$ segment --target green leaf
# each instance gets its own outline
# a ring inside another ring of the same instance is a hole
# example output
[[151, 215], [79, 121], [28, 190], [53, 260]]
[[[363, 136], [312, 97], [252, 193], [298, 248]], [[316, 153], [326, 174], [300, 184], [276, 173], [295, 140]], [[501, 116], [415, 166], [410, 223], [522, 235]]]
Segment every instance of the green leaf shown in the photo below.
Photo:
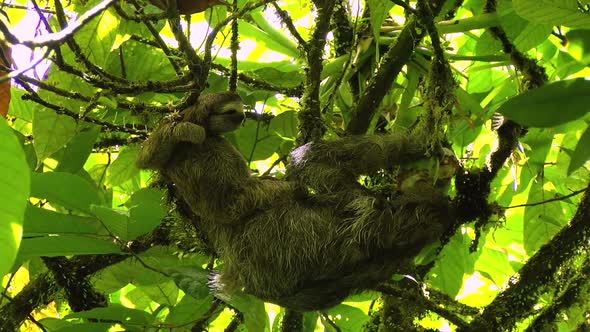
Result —
[[96, 220], [92, 218], [60, 213], [53, 211], [28, 205], [25, 212], [25, 220], [24, 229], [25, 235], [69, 234], [97, 234], [97, 227]]
[[110, 306], [106, 308], [96, 308], [86, 311], [71, 313], [67, 315], [64, 319], [82, 318], [91, 319], [95, 319], [101, 321], [118, 321], [125, 325], [127, 324], [134, 325], [141, 325], [145, 326], [150, 324], [153, 320], [150, 314], [142, 310], [133, 309], [125, 307], [119, 304], [110, 304]]
[[165, 304], [169, 304], [171, 305], [177, 302], [178, 297], [179, 293], [179, 289], [173, 280], [168, 279], [164, 281], [157, 284], [151, 285], [147, 285], [141, 286], [141, 291], [149, 297], [149, 299], [155, 302]]
[[34, 113], [33, 124], [34, 147], [37, 154], [38, 161], [40, 164], [43, 160], [62, 148], [76, 135], [77, 123], [70, 117], [63, 115], [56, 114], [53, 110], [43, 109], [39, 109]]
[[474, 267], [475, 270], [483, 274], [485, 273], [497, 286], [502, 287], [507, 282], [509, 278], [514, 272], [510, 264], [507, 253], [501, 250], [484, 247], [481, 254]]
[[139, 151], [139, 146], [129, 146], [121, 150], [121, 151], [113, 163], [108, 167], [107, 172], [106, 179], [107, 183], [111, 186], [115, 186], [120, 185], [126, 181], [139, 174], [139, 169], [135, 165], [135, 160], [137, 159], [137, 155]]
[[590, 30], [586, 29], [580, 29], [578, 30], [572, 30], [566, 33], [566, 37], [568, 42], [567, 45], [568, 53], [578, 61], [582, 63], [586, 64], [590, 63]]
[[128, 230], [129, 218], [129, 212], [126, 210], [117, 210], [109, 208], [102, 206], [95, 205], [91, 205], [91, 210], [94, 215], [99, 219], [107, 230], [115, 236], [119, 237], [123, 240], [127, 241], [131, 240]]
[[277, 29], [267, 21], [265, 17], [262, 14], [261, 10], [256, 10], [251, 12], [250, 11], [250, 16], [257, 26], [261, 28], [264, 32], [268, 34], [272, 40], [278, 43], [285, 49], [289, 50], [289, 53], [284, 53], [290, 55], [294, 58], [300, 58], [300, 53], [295, 42], [288, 37], [281, 31]]
[[590, 27], [590, 14], [584, 13], [578, 9], [578, 4], [576, 0], [513, 0], [512, 4], [518, 15], [532, 22], [554, 25], [562, 25], [573, 28], [586, 28]]
[[[341, 328], [342, 331], [362, 331], [362, 326], [369, 320], [369, 316], [360, 309], [347, 305], [341, 304], [329, 309], [326, 313], [336, 325]], [[326, 323], [322, 316], [323, 325], [326, 326], [327, 322]]]
[[209, 295], [211, 291], [209, 284], [210, 272], [204, 269], [196, 267], [177, 267], [165, 270], [172, 278], [178, 287], [186, 293], [196, 299], [202, 299]]
[[478, 258], [476, 254], [470, 254], [468, 248], [471, 243], [471, 239], [465, 234], [457, 234], [451, 238], [450, 242], [443, 249], [441, 253], [445, 258], [444, 262], [437, 261], [429, 278], [431, 284], [452, 297], [456, 296], [459, 292], [462, 286], [464, 274], [472, 272], [475, 261]]
[[67, 173], [57, 172], [38, 173], [34, 172], [31, 175], [31, 196], [38, 198], [46, 198], [49, 202], [58, 204], [68, 209], [74, 209], [82, 212], [89, 213], [91, 204], [102, 204], [97, 189], [90, 183], [79, 176]]
[[[569, 203], [560, 201], [554, 201], [538, 205], [527, 206], [524, 211], [523, 228], [523, 244], [527, 254], [532, 255], [543, 245], [549, 241], [568, 221], [571, 215], [567, 216], [565, 207]], [[558, 192], [546, 190], [543, 182], [538, 182], [532, 181], [526, 203], [531, 204], [545, 201], [551, 198], [561, 196]]]
[[300, 56], [299, 52], [296, 47], [283, 45], [282, 40], [277, 41], [272, 38], [269, 34], [255, 26], [247, 22], [239, 20], [239, 29], [240, 33], [244, 36], [249, 38], [255, 40], [258, 45], [266, 48], [289, 56], [293, 58], [299, 58]]
[[368, 6], [370, 9], [370, 19], [371, 25], [373, 29], [373, 36], [377, 41], [381, 32], [381, 27], [385, 20], [389, 15], [389, 11], [393, 6], [393, 2], [389, 1], [375, 0], [368, 0]]
[[556, 69], [555, 70], [555, 75], [561, 79], [566, 78], [577, 73], [587, 67], [582, 63], [577, 60], [568, 53], [560, 50], [557, 56], [557, 60], [555, 62]]
[[19, 255], [22, 259], [26, 259], [30, 257], [43, 256], [47, 256], [51, 257], [58, 256], [88, 255], [121, 253], [121, 249], [111, 240], [105, 240], [87, 236], [73, 235], [60, 235], [56, 236], [38, 237], [23, 239], [19, 253]]
[[[254, 71], [267, 68], [272, 68], [281, 72], [285, 73], [289, 73], [298, 72], [298, 75], [302, 75], [302, 68], [299, 64], [288, 61], [274, 61], [266, 62], [244, 61], [240, 61], [239, 64], [240, 70], [247, 71]], [[232, 61], [228, 58], [216, 57], [214, 62], [224, 66], [229, 67]], [[345, 61], [339, 61], [343, 63]]]
[[228, 135], [231, 141], [232, 137], [239, 150], [247, 161], [263, 160], [269, 158], [274, 152], [278, 151], [282, 140], [279, 136], [269, 131], [268, 125], [260, 122], [246, 121], [245, 125], [238, 130]]
[[78, 332], [82, 331], [87, 332], [104, 332], [111, 331], [117, 323], [113, 322], [111, 323], [86, 323], [74, 324], [60, 328], [56, 330], [51, 330], [57, 332]]
[[[179, 324], [183, 324], [188, 321], [194, 321], [204, 316], [211, 307], [213, 299], [213, 295], [209, 295], [200, 299], [196, 299], [192, 296], [184, 296], [174, 307], [170, 308], [170, 313], [166, 317], [165, 323]], [[209, 320], [212, 321], [216, 318], [218, 314], [214, 314]]]
[[217, 297], [234, 307], [244, 314], [244, 323], [249, 331], [269, 331], [269, 320], [265, 308], [264, 303], [253, 296], [237, 291], [230, 294], [221, 293], [216, 293], [216, 297]]
[[152, 188], [145, 188], [135, 192], [125, 204], [129, 209], [129, 220], [128, 229], [130, 241], [140, 236], [149, 232], [157, 227], [165, 216], [166, 212], [162, 204], [164, 193], [160, 190]]
[[469, 73], [467, 87], [467, 93], [472, 94], [486, 92], [491, 90], [495, 87], [499, 85], [508, 78], [508, 74], [503, 71], [491, 69], [492, 70], [478, 70], [475, 66]]
[[22, 97], [27, 93], [20, 89], [11, 89], [11, 100], [9, 106], [9, 115], [16, 117], [21, 120], [28, 122], [33, 122], [33, 117], [35, 104], [22, 100]]
[[11, 129], [3, 118], [0, 119], [0, 200], [2, 203], [0, 210], [0, 257], [0, 275], [6, 274], [11, 267], [17, 255], [23, 230], [24, 215], [30, 188], [30, 171], [23, 151], [20, 144]]
[[565, 123], [580, 118], [590, 111], [590, 82], [582, 78], [560, 81], [551, 83], [536, 89], [527, 91], [510, 99], [500, 106], [497, 111], [514, 121], [524, 126], [537, 127], [551, 127]]
[[583, 133], [578, 141], [578, 142], [572, 156], [571, 157], [571, 161], [567, 173], [569, 175], [574, 171], [583, 166], [586, 161], [590, 159], [590, 125]]
[[275, 85], [281, 87], [287, 87], [285, 88], [295, 87], [303, 83], [305, 77], [302, 73], [298, 72], [291, 72], [291, 74], [287, 75], [283, 72], [272, 67], [267, 67], [248, 72], [244, 72], [244, 74]]
[[84, 128], [68, 143], [64, 149], [63, 153], [55, 170], [57, 172], [62, 172], [77, 173], [83, 166], [91, 152], [94, 144], [100, 132], [100, 128], [97, 126], [91, 126], [93, 127]]

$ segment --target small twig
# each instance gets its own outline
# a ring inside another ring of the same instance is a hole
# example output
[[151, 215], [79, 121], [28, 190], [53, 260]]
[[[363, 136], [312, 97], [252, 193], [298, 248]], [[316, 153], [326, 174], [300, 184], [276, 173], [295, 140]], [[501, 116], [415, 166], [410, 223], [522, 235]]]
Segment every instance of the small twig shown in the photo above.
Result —
[[205, 330], [207, 323], [215, 314], [218, 310], [222, 310], [223, 308], [224, 302], [215, 298], [211, 304], [211, 305], [207, 312], [198, 320], [193, 324], [193, 329], [192, 327], [191, 331], [200, 331]]
[[286, 162], [287, 158], [286, 154], [285, 156], [282, 156], [273, 162], [269, 168], [262, 174], [261, 173], [261, 177], [268, 176], [269, 176], [272, 170], [278, 165], [282, 162]]
[[243, 315], [241, 312], [237, 312], [232, 319], [229, 325], [225, 328], [224, 332], [232, 332], [237, 331], [239, 326], [242, 324], [243, 320]]
[[[91, 118], [84, 118], [82, 121], [99, 125], [100, 126], [107, 130], [114, 131], [123, 132], [138, 135], [142, 137], [147, 137], [147, 129], [145, 125], [141, 124], [130, 124], [118, 125]], [[21, 84], [29, 94], [22, 96], [23, 100], [30, 100], [55, 111], [56, 113], [68, 116], [78, 121], [81, 120], [78, 114], [66, 108], [50, 103], [39, 96], [36, 91], [35, 91], [26, 84]]]
[[557, 197], [550, 199], [538, 202], [532, 203], [523, 204], [505, 207], [502, 208], [507, 209], [523, 207], [527, 207], [540, 205], [548, 203], [557, 201], [561, 201], [580, 194], [585, 192], [587, 190], [585, 189], [581, 189], [564, 196]]
[[[267, 82], [250, 77], [243, 73], [238, 73], [238, 78], [241, 82], [252, 86], [258, 88], [271, 91], [275, 91], [283, 94], [289, 96], [297, 97], [301, 97], [303, 88], [303, 86], [301, 85], [294, 87], [287, 87], [277, 86]], [[229, 68], [227, 68], [220, 64], [212, 63], [211, 67], [220, 71], [227, 75], [230, 75], [231, 71]]]
[[[20, 5], [8, 3], [3, 3], [3, 5], [1, 6], [8, 8], [18, 9], [30, 11], [32, 9], [33, 9], [37, 10], [33, 7], [31, 7]], [[43, 13], [50, 14], [55, 14], [55, 12], [50, 10], [45, 9], [41, 9], [39, 10]]]
[[[70, 38], [68, 37], [65, 41], [74, 54], [77, 61], [81, 62], [87, 70], [94, 74], [98, 76], [103, 80], [108, 80], [119, 83], [124, 84], [128, 84], [130, 82], [121, 77], [116, 76], [106, 71], [89, 60], [87, 56], [83, 52], [81, 48], [75, 40], [74, 38]], [[66, 18], [65, 12], [61, 3], [59, 0], [55, 1], [56, 16], [59, 23], [63, 30], [70, 26], [72, 19], [68, 22]]]
[[[32, 84], [40, 88], [51, 92], [63, 97], [88, 103], [92, 102], [94, 97], [86, 96], [80, 93], [61, 89], [54, 85], [23, 75], [15, 79], [20, 84], [26, 84], [24, 83]], [[126, 109], [133, 112], [144, 111], [162, 114], [166, 114], [170, 112], [170, 110], [174, 108], [173, 106], [153, 106], [138, 102], [129, 102], [117, 99], [117, 106], [122, 109]], [[79, 117], [83, 119], [83, 116]], [[94, 101], [95, 105], [96, 101]]]
[[298, 42], [301, 49], [307, 49], [307, 43], [302, 37], [297, 30], [288, 12], [282, 10], [278, 4], [274, 1], [270, 4], [272, 4], [277, 14], [283, 23], [287, 28], [291, 34]]
[[49, 54], [52, 50], [48, 48], [45, 52], [42, 57], [41, 57], [25, 68], [13, 71], [8, 74], [1, 77], [0, 78], [0, 83], [2, 83], [9, 80], [20, 76], [26, 72], [34, 68], [40, 63], [47, 58]]
[[[238, 20], [237, 18], [232, 21], [231, 30], [232, 28], [231, 44], [230, 49], [231, 47], [231, 70], [229, 80], [229, 91], [235, 92], [237, 88], [238, 76], [238, 64], [237, 53], [239, 49], [239, 43], [238, 36], [239, 38], [238, 25]], [[232, 8], [232, 11], [236, 13], [238, 6], [237, 0], [234, 0]]]
[[[9, 28], [0, 19], [0, 31], [4, 34], [4, 38], [11, 44], [21, 44], [33, 48], [52, 46], [58, 46], [71, 37], [76, 32], [102, 12], [118, 0], [105, 0], [76, 19], [70, 21], [67, 27], [58, 32], [48, 34], [42, 37], [37, 37], [33, 39], [19, 39], [11, 33]], [[57, 0], [56, 4], [60, 2]]]
[[163, 275], [170, 278], [171, 276], [171, 275], [165, 272], [152, 267], [146, 263], [136, 254], [132, 252], [129, 253], [133, 256], [134, 260], [135, 259], [145, 268], [149, 270]]
[[274, 0], [260, 0], [254, 3], [250, 3], [238, 11], [233, 13], [224, 19], [219, 22], [211, 31], [208, 36], [205, 43], [204, 50], [205, 48], [204, 61], [207, 63], [211, 63], [212, 55], [211, 57], [212, 46], [215, 39], [220, 30], [230, 22], [235, 19], [239, 18], [246, 13], [273, 1]]
[[[150, 32], [154, 38], [155, 43], [151, 45], [157, 47], [162, 50], [167, 57], [170, 63], [177, 74], [181, 74], [180, 63], [176, 60], [173, 52], [166, 44], [161, 37], [159, 32], [153, 25], [149, 20], [140, 20], [146, 27]], [[115, 4], [115, 9], [120, 16], [124, 18], [130, 19], [130, 16], [125, 12], [119, 3]], [[136, 1], [132, 0], [131, 2], [139, 13], [143, 14], [143, 6]]]

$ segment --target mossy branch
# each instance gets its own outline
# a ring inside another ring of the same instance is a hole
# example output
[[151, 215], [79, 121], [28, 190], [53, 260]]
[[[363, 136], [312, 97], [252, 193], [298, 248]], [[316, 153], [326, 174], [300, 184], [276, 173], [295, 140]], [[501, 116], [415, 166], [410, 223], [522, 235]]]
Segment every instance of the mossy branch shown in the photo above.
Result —
[[477, 317], [467, 328], [460, 331], [502, 331], [511, 330], [519, 320], [534, 312], [534, 307], [539, 297], [549, 281], [555, 277], [557, 272], [577, 253], [587, 251], [589, 247], [587, 240], [590, 236], [590, 186], [588, 186], [575, 214], [569, 225], [564, 228], [548, 243], [543, 246], [523, 267], [519, 272], [519, 276], [512, 279], [508, 288], [497, 297], [491, 304], [486, 307], [481, 316]]

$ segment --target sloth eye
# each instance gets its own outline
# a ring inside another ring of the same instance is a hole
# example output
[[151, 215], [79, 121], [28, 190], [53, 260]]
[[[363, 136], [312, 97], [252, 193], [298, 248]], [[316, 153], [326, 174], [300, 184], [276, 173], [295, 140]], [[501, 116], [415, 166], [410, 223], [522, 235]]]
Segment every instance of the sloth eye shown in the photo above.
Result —
[[232, 108], [233, 109], [228, 109], [228, 110], [224, 112], [224, 114], [229, 115], [235, 114], [239, 112], [237, 110]]

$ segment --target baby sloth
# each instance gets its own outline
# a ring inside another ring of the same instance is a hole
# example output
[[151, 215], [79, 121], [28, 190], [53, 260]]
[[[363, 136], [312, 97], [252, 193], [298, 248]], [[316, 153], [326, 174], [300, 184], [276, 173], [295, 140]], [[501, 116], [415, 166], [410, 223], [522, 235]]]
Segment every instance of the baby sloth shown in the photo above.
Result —
[[420, 181], [392, 199], [385, 199], [371, 193], [357, 182], [360, 175], [371, 175], [395, 165], [424, 158], [423, 144], [402, 135], [380, 135], [349, 137], [334, 141], [309, 143], [293, 151], [287, 181], [252, 176], [245, 159], [221, 134], [238, 129], [244, 118], [240, 97], [232, 93], [214, 93], [201, 96], [195, 105], [184, 110], [177, 119], [165, 119], [153, 132], [143, 145], [137, 161], [138, 168], [157, 170], [165, 181], [173, 187], [178, 199], [200, 220], [201, 229], [223, 261], [223, 268], [215, 286], [226, 292], [242, 290], [263, 300], [299, 311], [326, 309], [339, 303], [352, 293], [368, 289], [386, 280], [428, 244], [436, 240], [451, 224], [448, 199], [432, 186], [431, 181]]

